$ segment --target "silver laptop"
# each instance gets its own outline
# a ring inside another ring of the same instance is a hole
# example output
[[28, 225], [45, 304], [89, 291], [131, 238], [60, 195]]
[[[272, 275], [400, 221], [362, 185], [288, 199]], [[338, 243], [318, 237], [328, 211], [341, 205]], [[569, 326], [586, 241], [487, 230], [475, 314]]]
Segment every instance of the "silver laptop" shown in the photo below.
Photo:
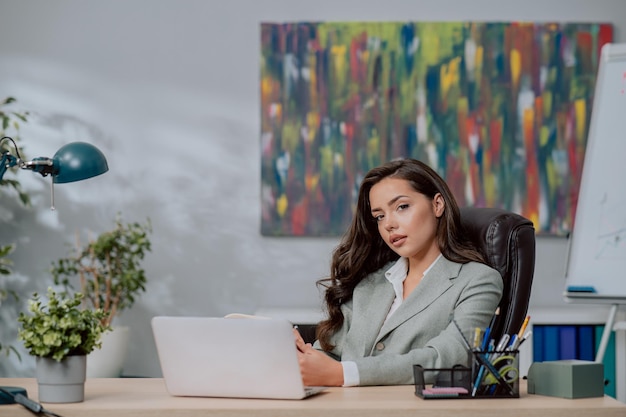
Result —
[[175, 317], [157, 316], [152, 319], [151, 323], [165, 385], [171, 396], [185, 396], [284, 399], [302, 399], [322, 391], [324, 387], [305, 387], [302, 382], [292, 328], [287, 320], [272, 319], [189, 317]]

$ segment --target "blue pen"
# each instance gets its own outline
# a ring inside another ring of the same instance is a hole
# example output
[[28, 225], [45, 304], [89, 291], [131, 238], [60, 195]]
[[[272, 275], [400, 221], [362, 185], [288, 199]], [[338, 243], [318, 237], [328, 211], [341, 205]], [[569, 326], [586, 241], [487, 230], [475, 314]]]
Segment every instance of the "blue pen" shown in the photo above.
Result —
[[488, 326], [485, 330], [485, 331], [482, 343], [481, 350], [485, 351], [488, 348], [490, 340], [490, 334], [491, 330]]
[[479, 369], [477, 377], [474, 383], [474, 386], [472, 390], [472, 396], [475, 396], [482, 380], [485, 370], [484, 366], [482, 364], [481, 367]]
[[[472, 396], [475, 396], [479, 386], [483, 378], [485, 370], [483, 364], [479, 369], [478, 374], [476, 378], [472, 392]], [[490, 327], [486, 327], [481, 347], [481, 349], [484, 353], [487, 349], [489, 344], [490, 338]]]

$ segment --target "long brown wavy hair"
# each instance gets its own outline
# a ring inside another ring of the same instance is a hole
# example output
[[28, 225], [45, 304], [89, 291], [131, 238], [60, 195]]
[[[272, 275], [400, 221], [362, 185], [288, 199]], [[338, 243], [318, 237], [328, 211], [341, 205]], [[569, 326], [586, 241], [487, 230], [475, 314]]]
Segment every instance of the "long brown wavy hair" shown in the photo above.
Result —
[[454, 262], [465, 263], [472, 261], [484, 263], [482, 255], [465, 240], [461, 232], [460, 213], [456, 200], [444, 180], [431, 168], [423, 162], [413, 159], [402, 159], [392, 161], [370, 170], [364, 178], [361, 184], [355, 213], [351, 224], [332, 254], [330, 276], [317, 281], [318, 286], [325, 288], [324, 297], [328, 318], [319, 323], [316, 336], [323, 350], [328, 351], [334, 348], [330, 341], [331, 336], [342, 327], [344, 319], [341, 309], [341, 305], [351, 300], [355, 286], [369, 274], [378, 270], [389, 262], [396, 260], [400, 257], [389, 248], [380, 235], [377, 223], [371, 213], [369, 198], [371, 188], [385, 178], [392, 177], [408, 181], [414, 190], [432, 199], [439, 193], [443, 198], [445, 203], [444, 214], [438, 219], [437, 232], [437, 242], [444, 257]]

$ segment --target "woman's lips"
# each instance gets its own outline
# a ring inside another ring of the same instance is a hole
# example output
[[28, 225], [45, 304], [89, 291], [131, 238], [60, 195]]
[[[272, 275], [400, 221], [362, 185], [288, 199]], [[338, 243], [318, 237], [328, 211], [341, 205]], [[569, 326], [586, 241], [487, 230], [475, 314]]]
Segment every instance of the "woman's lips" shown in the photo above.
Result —
[[396, 246], [401, 246], [406, 240], [406, 236], [394, 235], [393, 234], [390, 238], [390, 241], [393, 246], [398, 247]]

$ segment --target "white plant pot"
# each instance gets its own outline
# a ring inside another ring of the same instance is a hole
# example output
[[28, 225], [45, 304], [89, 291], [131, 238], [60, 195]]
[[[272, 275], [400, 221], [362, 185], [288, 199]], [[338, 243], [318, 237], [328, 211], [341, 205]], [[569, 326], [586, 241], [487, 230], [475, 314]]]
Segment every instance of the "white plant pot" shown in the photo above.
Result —
[[38, 398], [40, 402], [53, 403], [71, 403], [84, 401], [84, 385], [86, 378], [86, 355], [78, 355], [76, 356], [70, 356], [59, 362], [50, 358], [36, 357], [36, 377], [38, 384]]
[[100, 349], [96, 349], [89, 354], [87, 358], [87, 378], [116, 378], [122, 375], [123, 366], [128, 352], [129, 334], [129, 327], [125, 326], [117, 326], [111, 331], [105, 332], [102, 336], [102, 345]]

